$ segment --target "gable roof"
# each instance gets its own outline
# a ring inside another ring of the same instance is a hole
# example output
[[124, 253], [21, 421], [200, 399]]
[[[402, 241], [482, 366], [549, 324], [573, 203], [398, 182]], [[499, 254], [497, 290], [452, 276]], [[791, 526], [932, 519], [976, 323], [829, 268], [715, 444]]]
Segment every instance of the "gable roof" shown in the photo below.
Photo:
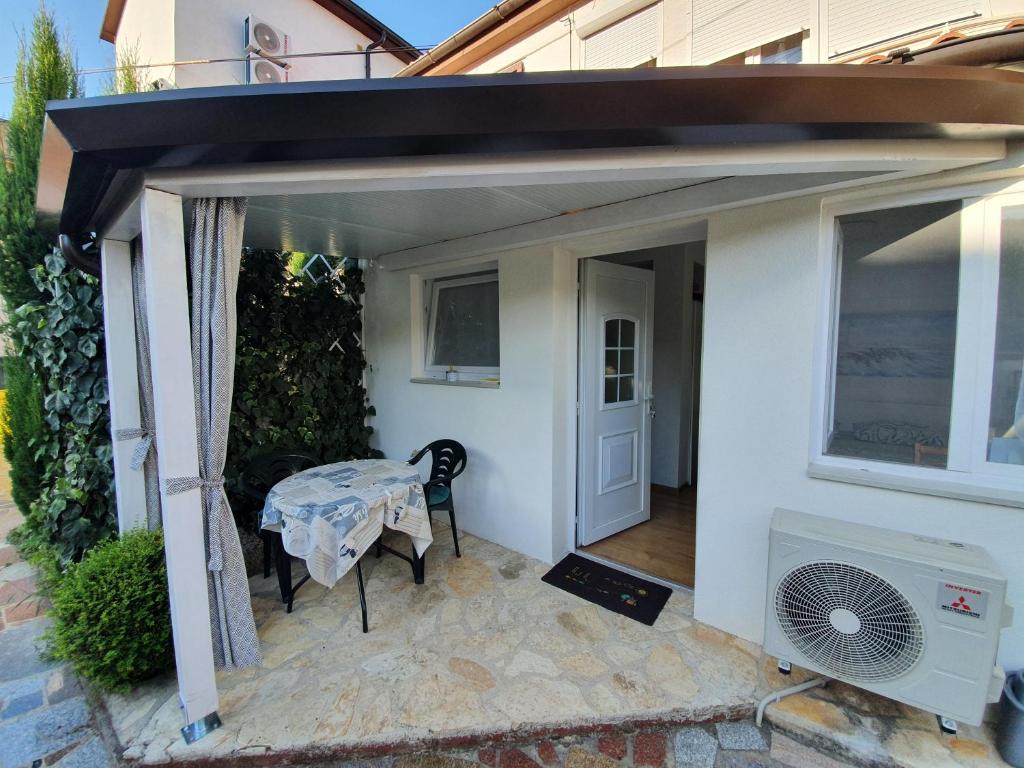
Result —
[[[382, 47], [390, 52], [397, 58], [408, 65], [418, 57], [412, 45], [392, 29], [388, 27], [351, 0], [311, 0], [316, 3], [371, 40], [377, 40], [386, 35], [386, 41]], [[107, 0], [107, 5], [105, 10], [100, 32], [100, 39], [114, 44], [127, 0]]]

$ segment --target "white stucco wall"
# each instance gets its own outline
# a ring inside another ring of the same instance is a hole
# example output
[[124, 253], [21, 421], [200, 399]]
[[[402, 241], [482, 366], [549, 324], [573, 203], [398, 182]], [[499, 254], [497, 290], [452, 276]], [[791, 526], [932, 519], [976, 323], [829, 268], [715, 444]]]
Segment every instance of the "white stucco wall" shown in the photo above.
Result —
[[[132, 0], [128, 0], [118, 33], [118, 47], [138, 43], [141, 64], [238, 57], [244, 55], [244, 20], [251, 13], [289, 36], [289, 52], [306, 53], [360, 49], [373, 42], [312, 0]], [[179, 65], [173, 68], [153, 68], [147, 79], [166, 78], [180, 88], [243, 84], [246, 77], [246, 65], [243, 61], [205, 64]], [[364, 77], [364, 57], [359, 55], [290, 59], [289, 81], [356, 79]], [[376, 53], [371, 56], [373, 77], [390, 77], [405, 65], [391, 54]]]
[[466, 472], [455, 481], [454, 492], [459, 528], [549, 563], [568, 549], [565, 504], [571, 504], [572, 479], [563, 463], [568, 439], [565, 428], [571, 374], [566, 370], [565, 355], [569, 353], [564, 324], [573, 317], [565, 309], [574, 305], [575, 287], [571, 259], [557, 257], [551, 247], [503, 254], [499, 260], [499, 296], [501, 383], [499, 390], [409, 382], [413, 372], [413, 347], [410, 296], [412, 282], [429, 278], [431, 271], [385, 271], [371, 267], [367, 274], [366, 313], [366, 352], [369, 364], [368, 391], [378, 415], [370, 421], [376, 432], [374, 443], [390, 458], [403, 459], [435, 438], [454, 438], [465, 445], [469, 454]]
[[[1010, 579], [1009, 602], [1024, 607], [1024, 510], [808, 478], [814, 329], [817, 322], [819, 198], [806, 198], [725, 212], [710, 217], [707, 247], [698, 517], [695, 615], [698, 619], [755, 642], [762, 639], [769, 523], [773, 509], [778, 506], [874, 525], [970, 542], [986, 547]], [[1006, 668], [1024, 667], [1024, 631], [1018, 618], [1017, 627], [1003, 631], [1000, 659]]]

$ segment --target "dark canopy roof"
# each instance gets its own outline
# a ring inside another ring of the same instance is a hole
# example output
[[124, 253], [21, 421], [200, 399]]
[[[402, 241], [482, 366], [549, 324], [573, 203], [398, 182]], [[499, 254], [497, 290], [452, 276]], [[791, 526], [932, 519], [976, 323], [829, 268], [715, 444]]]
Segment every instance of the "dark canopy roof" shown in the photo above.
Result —
[[1001, 70], [955, 67], [875, 67], [831, 65], [765, 65], [753, 67], [676, 68], [316, 82], [179, 90], [49, 103], [37, 203], [44, 222], [59, 223], [59, 231], [76, 236], [106, 224], [105, 195], [128, 174], [142, 169], [201, 167], [244, 163], [609, 148], [744, 144], [835, 139], [1010, 138], [1024, 133], [1024, 74]]

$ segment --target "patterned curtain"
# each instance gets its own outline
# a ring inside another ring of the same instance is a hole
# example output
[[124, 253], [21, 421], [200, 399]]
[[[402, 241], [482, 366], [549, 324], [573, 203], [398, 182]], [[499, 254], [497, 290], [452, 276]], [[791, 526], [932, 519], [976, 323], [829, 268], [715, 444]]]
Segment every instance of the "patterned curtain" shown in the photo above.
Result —
[[149, 335], [146, 313], [146, 303], [144, 277], [143, 244], [140, 236], [132, 244], [131, 272], [134, 301], [137, 361], [141, 422], [139, 433], [140, 443], [136, 446], [131, 465], [133, 469], [144, 471], [144, 478], [148, 529], [153, 530], [161, 526], [161, 506], [157, 465], [156, 446], [154, 440], [155, 408], [152, 381]]
[[192, 299], [191, 330], [200, 477], [169, 478], [165, 482], [169, 495], [200, 487], [202, 494], [207, 553], [209, 602], [215, 660], [219, 666], [240, 667], [260, 665], [261, 659], [241, 546], [224, 487], [224, 472], [232, 396], [236, 338], [236, 297], [246, 205], [246, 198], [195, 199], [194, 203], [190, 239]]

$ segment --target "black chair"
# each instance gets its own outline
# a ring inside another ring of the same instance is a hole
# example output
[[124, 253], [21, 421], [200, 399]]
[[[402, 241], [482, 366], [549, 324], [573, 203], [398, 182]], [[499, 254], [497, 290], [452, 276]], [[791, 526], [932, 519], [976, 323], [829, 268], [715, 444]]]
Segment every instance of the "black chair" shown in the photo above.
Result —
[[456, 556], [461, 558], [455, 514], [453, 495], [451, 486], [452, 480], [464, 471], [467, 463], [467, 456], [465, 448], [455, 440], [443, 439], [430, 443], [409, 460], [409, 464], [416, 465], [427, 453], [431, 453], [432, 459], [430, 478], [423, 486], [429, 516], [434, 511], [448, 511], [450, 520]]
[[256, 528], [263, 542], [263, 566], [264, 578], [269, 578], [271, 569], [271, 555], [274, 538], [273, 532], [264, 530], [260, 527], [260, 518], [267, 495], [272, 487], [282, 480], [301, 471], [317, 466], [318, 462], [313, 458], [304, 454], [272, 453], [259, 456], [251, 460], [241, 471], [239, 477], [239, 488], [243, 495], [258, 505], [256, 512]]

